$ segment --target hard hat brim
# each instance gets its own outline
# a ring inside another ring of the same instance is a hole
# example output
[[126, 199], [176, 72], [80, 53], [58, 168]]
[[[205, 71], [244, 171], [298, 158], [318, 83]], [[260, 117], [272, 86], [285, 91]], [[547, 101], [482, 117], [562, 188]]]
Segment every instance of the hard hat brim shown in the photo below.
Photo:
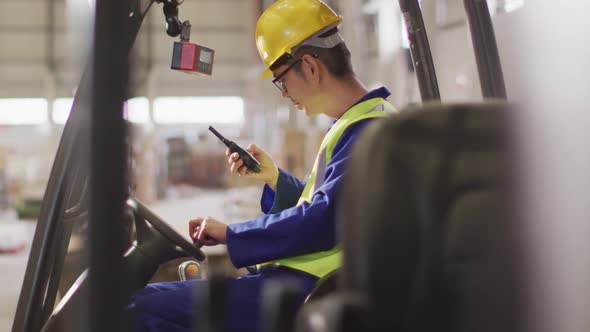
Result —
[[270, 78], [273, 74], [270, 68], [265, 68], [263, 72], [261, 73], [260, 78], [262, 80], [264, 80]]

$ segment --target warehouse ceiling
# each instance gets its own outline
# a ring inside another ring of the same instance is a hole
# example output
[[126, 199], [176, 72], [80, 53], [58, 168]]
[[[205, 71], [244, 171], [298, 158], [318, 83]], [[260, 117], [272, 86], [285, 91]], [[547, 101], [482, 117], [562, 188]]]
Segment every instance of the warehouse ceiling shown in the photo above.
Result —
[[[154, 3], [143, 25], [133, 52], [132, 94], [149, 96], [168, 95], [244, 95], [249, 80], [256, 79], [260, 68], [254, 44], [254, 25], [263, 5], [260, 0], [186, 0], [179, 8], [180, 21], [191, 20], [191, 42], [212, 48], [216, 51], [213, 77], [187, 74], [170, 70], [170, 65], [173, 42], [179, 40], [166, 35], [162, 4]], [[1, 0], [0, 5], [0, 97], [71, 97], [75, 89], [85, 63], [84, 46], [88, 41], [88, 34], [84, 35], [85, 24], [90, 27], [90, 0]]]

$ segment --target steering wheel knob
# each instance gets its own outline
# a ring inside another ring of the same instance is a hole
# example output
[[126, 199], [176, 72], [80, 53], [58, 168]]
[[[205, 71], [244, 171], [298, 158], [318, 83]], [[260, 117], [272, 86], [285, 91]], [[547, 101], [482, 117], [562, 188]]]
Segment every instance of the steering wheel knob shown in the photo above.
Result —
[[180, 280], [183, 281], [199, 278], [201, 273], [200, 271], [200, 267], [198, 263], [194, 261], [185, 261], [179, 265], [178, 271]]

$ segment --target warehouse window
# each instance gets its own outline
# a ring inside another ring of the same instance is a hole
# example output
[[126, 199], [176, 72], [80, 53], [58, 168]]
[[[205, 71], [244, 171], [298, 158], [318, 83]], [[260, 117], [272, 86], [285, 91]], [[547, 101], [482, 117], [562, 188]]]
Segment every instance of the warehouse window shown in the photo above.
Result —
[[52, 121], [56, 124], [65, 124], [67, 120], [70, 113], [73, 101], [73, 98], [56, 98], [53, 103], [52, 117]]
[[488, 0], [487, 3], [489, 10], [492, 15], [506, 13], [510, 13], [523, 7], [525, 0]]
[[[145, 97], [136, 97], [128, 100], [126, 106], [126, 112], [125, 116], [127, 120], [136, 123], [145, 123], [149, 122], [149, 100]], [[56, 98], [53, 103], [52, 119], [55, 124], [65, 124], [72, 108], [73, 98]]]
[[401, 25], [400, 29], [401, 35], [401, 47], [405, 49], [409, 49], [410, 48], [410, 44], [408, 35], [407, 26], [404, 18], [402, 14], [401, 17]]
[[148, 98], [144, 97], [135, 97], [127, 100], [126, 107], [125, 118], [131, 122], [136, 123], [146, 123], [150, 122], [149, 106], [149, 102]]
[[48, 120], [48, 106], [46, 98], [7, 98], [5, 99], [0, 99], [0, 125], [36, 125], [46, 123]]
[[225, 96], [223, 97], [160, 97], [155, 99], [153, 107], [154, 122], [161, 124], [190, 124], [201, 123], [205, 124], [214, 123], [241, 124], [244, 120], [244, 103], [243, 98], [235, 96]]
[[524, 6], [524, 0], [498, 0], [498, 10], [508, 13], [512, 12]]

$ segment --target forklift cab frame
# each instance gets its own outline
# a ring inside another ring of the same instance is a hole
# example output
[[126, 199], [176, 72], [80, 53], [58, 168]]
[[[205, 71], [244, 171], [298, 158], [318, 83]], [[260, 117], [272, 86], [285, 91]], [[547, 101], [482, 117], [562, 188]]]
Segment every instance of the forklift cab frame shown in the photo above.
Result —
[[[49, 179], [36, 229], [13, 324], [12, 331], [83, 331], [121, 330], [125, 323], [121, 310], [130, 295], [145, 285], [161, 263], [179, 257], [191, 256], [202, 262], [206, 257], [201, 250], [188, 241], [140, 201], [127, 195], [126, 163], [126, 125], [122, 116], [123, 102], [127, 98], [128, 57], [143, 20], [155, 0], [129, 0], [97, 2], [93, 52], [77, 89], [70, 115], [63, 131]], [[58, 301], [58, 290], [71, 236], [82, 225], [87, 231], [89, 253], [84, 253], [89, 265]], [[129, 233], [125, 232], [125, 222], [132, 222], [136, 237], [129, 248]]]

